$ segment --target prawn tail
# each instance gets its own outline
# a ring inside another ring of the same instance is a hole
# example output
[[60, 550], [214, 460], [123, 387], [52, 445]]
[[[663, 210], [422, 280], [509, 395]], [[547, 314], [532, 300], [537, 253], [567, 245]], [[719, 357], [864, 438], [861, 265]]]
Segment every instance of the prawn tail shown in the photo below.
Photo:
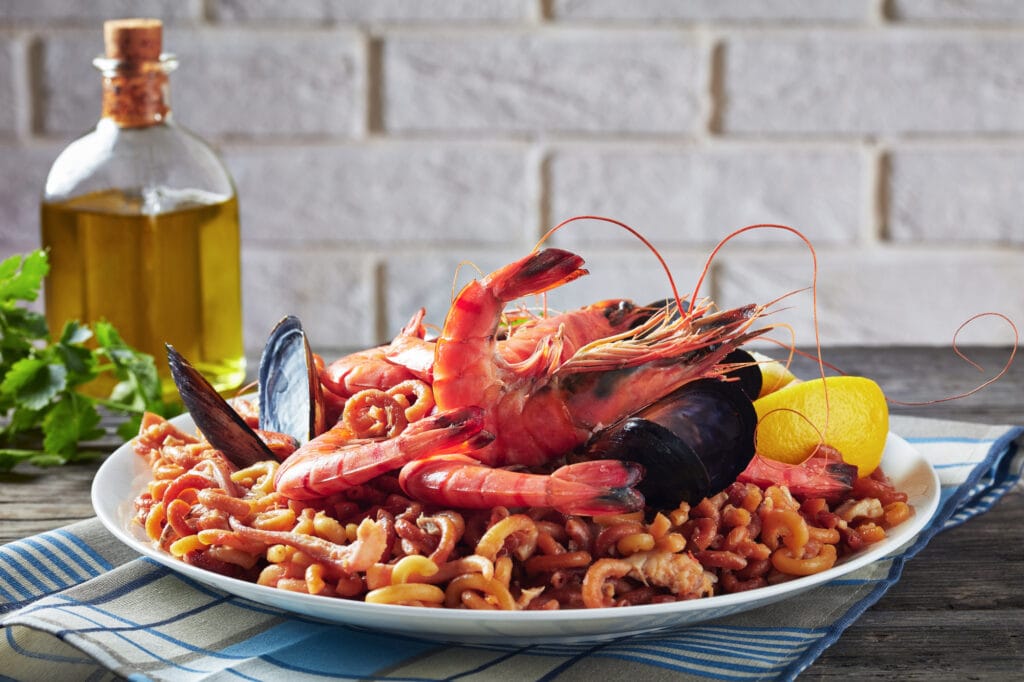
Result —
[[535, 252], [488, 275], [483, 282], [498, 300], [508, 302], [524, 296], [542, 293], [567, 283], [587, 274], [587, 270], [581, 267], [583, 263], [582, 257], [562, 249], [550, 248], [542, 251]]
[[642, 509], [645, 503], [643, 495], [634, 486], [643, 478], [644, 468], [639, 463], [616, 460], [594, 460], [563, 466], [551, 474], [548, 495], [548, 505], [566, 514], [593, 515], [623, 513]]
[[763, 488], [773, 485], [786, 485], [794, 497], [801, 499], [820, 497], [830, 500], [835, 499], [851, 489], [857, 477], [857, 468], [842, 461], [820, 457], [812, 457], [800, 464], [790, 464], [772, 460], [757, 454], [736, 480], [742, 483], [753, 483]]

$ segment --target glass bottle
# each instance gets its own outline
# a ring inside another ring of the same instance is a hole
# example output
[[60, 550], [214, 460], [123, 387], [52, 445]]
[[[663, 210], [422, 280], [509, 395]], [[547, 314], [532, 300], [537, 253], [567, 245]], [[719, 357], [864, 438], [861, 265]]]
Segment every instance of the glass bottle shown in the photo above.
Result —
[[174, 122], [168, 100], [168, 75], [178, 65], [174, 55], [162, 53], [162, 23], [154, 19], [123, 19], [104, 23], [106, 54], [93, 60], [103, 79], [102, 115], [95, 129], [70, 144], [56, 159], [47, 177], [41, 210], [42, 243], [49, 251], [51, 270], [45, 285], [45, 308], [51, 334], [58, 335], [66, 321], [75, 319], [90, 323], [103, 319], [112, 323], [128, 344], [155, 357], [166, 395], [175, 394], [166, 361], [165, 342], [173, 345], [223, 393], [240, 386], [245, 374], [242, 328], [239, 215], [236, 191], [226, 168], [207, 144]]

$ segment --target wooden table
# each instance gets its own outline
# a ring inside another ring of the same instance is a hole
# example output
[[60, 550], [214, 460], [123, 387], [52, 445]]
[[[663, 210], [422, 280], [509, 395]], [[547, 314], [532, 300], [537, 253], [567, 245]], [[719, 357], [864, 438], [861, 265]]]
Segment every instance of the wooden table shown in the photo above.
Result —
[[[800, 678], [805, 680], [848, 679], [892, 679], [907, 680], [1020, 679], [1024, 673], [1024, 493], [1012, 491], [989, 512], [935, 538], [923, 552], [909, 562], [901, 579], [879, 602], [856, 621]], [[981, 349], [970, 352], [988, 371], [982, 375], [955, 357], [949, 349], [887, 349], [837, 348], [826, 352], [826, 359], [848, 373], [866, 375], [877, 380], [891, 399], [902, 401], [927, 401], [965, 392], [999, 370], [1009, 354], [1006, 349]], [[93, 516], [89, 496], [96, 465], [78, 465], [55, 470], [27, 470], [0, 476], [0, 544]], [[959, 400], [922, 407], [892, 406], [893, 413], [988, 423], [1024, 424], [1024, 364], [1018, 361], [1000, 381], [974, 395]], [[814, 376], [815, 365], [800, 359], [795, 367], [799, 376]]]

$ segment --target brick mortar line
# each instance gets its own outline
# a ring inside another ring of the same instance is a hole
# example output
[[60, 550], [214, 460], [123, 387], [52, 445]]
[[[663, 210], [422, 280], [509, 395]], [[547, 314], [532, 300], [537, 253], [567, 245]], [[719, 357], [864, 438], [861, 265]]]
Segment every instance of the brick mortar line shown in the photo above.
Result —
[[[669, 144], [698, 149], [706, 147], [737, 148], [748, 146], [757, 149], [767, 148], [820, 149], [847, 147], [870, 144], [911, 148], [923, 148], [947, 145], [958, 147], [979, 146], [997, 148], [1007, 144], [1024, 145], [1024, 133], [938, 133], [925, 135], [833, 134], [828, 135], [766, 134], [695, 133], [672, 135], [660, 133], [612, 134], [551, 132], [545, 131], [505, 133], [500, 131], [472, 133], [430, 131], [392, 134], [383, 131], [371, 131], [363, 137], [316, 134], [285, 136], [262, 134], [204, 134], [183, 121], [183, 125], [209, 140], [225, 146], [276, 149], [285, 147], [329, 144], [334, 146], [403, 143], [421, 145], [442, 143], [457, 144], [531, 145], [600, 147], [612, 150], [618, 147], [657, 149]], [[35, 141], [59, 143], [69, 138], [52, 134], [32, 135]]]
[[199, 20], [205, 24], [210, 25], [218, 23], [215, 17], [214, 5], [215, 6], [214, 0], [198, 0], [199, 16]]
[[[965, 19], [901, 21], [888, 20], [876, 23], [870, 18], [860, 22], [786, 21], [673, 21], [669, 20], [585, 22], [581, 21], [534, 21], [527, 19], [519, 22], [442, 23], [430, 24], [413, 23], [331, 22], [320, 23], [268, 20], [264, 22], [230, 23], [201, 21], [195, 22], [165, 22], [168, 31], [198, 30], [202, 33], [248, 33], [254, 35], [360, 33], [375, 38], [385, 37], [389, 34], [446, 37], [456, 34], [531, 33], [546, 35], [581, 33], [609, 33], [680, 34], [710, 31], [727, 35], [795, 35], [824, 32], [835, 33], [892, 35], [900, 32], [925, 34], [976, 35], [1017, 37], [1024, 32], [1024, 20], [998, 20], [971, 22]], [[78, 24], [56, 24], [30, 21], [0, 22], [0, 36], [35, 35], [43, 38], [53, 36], [96, 34], [98, 49], [103, 48], [98, 21]]]
[[353, 24], [338, 24], [334, 27], [351, 27], [372, 32], [375, 37], [384, 37], [388, 34], [445, 37], [461, 34], [534, 33], [544, 36], [563, 34], [608, 33], [635, 34], [694, 34], [704, 31], [730, 36], [766, 35], [771, 36], [806, 35], [810, 37], [824, 33], [838, 33], [870, 35], [919, 34], [975, 35], [1017, 37], [1024, 32], [1024, 19], [1017, 22], [994, 20], [990, 23], [967, 23], [957, 20], [946, 22], [895, 22], [833, 23], [811, 22], [778, 23], [742, 22], [676, 22], [660, 20], [652, 22], [610, 22], [602, 23], [584, 22], [501, 23], [479, 24], [383, 25], [370, 28]]
[[362, 97], [361, 120], [359, 135], [360, 139], [366, 139], [378, 132], [382, 132], [384, 128], [384, 73], [382, 61], [382, 54], [383, 46], [381, 42], [369, 35], [360, 36], [360, 46], [362, 61], [362, 75], [364, 80], [360, 93]]
[[551, 150], [546, 144], [537, 144], [531, 146], [527, 152], [528, 157], [525, 166], [526, 177], [525, 188], [527, 199], [534, 199], [530, 203], [532, 210], [528, 212], [528, 216], [532, 214], [533, 224], [528, 220], [524, 224], [524, 238], [528, 241], [536, 241], [548, 230], [551, 224], [551, 189], [550, 170]]
[[576, 139], [550, 139], [546, 142], [549, 147], [572, 151], [591, 151], [612, 152], [617, 151], [664, 152], [666, 142], [680, 145], [669, 150], [674, 152], [727, 151], [773, 151], [777, 150], [800, 151], [852, 151], [865, 147], [874, 147], [896, 151], [979, 150], [1024, 152], [1024, 134], [1017, 136], [993, 137], [934, 138], [926, 140], [862, 138], [783, 138], [773, 139], [761, 137], [747, 139], [714, 135], [702, 142], [696, 138], [689, 139], [669, 138], [647, 140], [608, 138], [590, 140]]
[[888, 180], [885, 149], [874, 144], [863, 146], [861, 153], [864, 158], [862, 165], [862, 204], [864, 212], [861, 236], [868, 244], [878, 244], [886, 240], [888, 227], [887, 222]]
[[[470, 145], [484, 144], [495, 147], [524, 148], [542, 144], [547, 149], [606, 151], [631, 151], [650, 152], [665, 151], [665, 144], [676, 145], [669, 150], [674, 152], [723, 151], [766, 151], [781, 150], [804, 151], [852, 151], [865, 144], [876, 144], [891, 151], [978, 150], [1024, 152], [1024, 134], [938, 136], [926, 138], [876, 137], [814, 137], [780, 136], [776, 137], [712, 135], [703, 140], [693, 136], [605, 136], [585, 137], [545, 133], [539, 138], [474, 135], [392, 135], [376, 133], [360, 138], [313, 134], [293, 137], [233, 135], [205, 135], [191, 127], [188, 121], [180, 121], [183, 125], [226, 151], [269, 151], [327, 146], [363, 148], [395, 146], [405, 144], [426, 147], [433, 144]], [[67, 145], [75, 135], [37, 134], [22, 137], [6, 133], [0, 136], [0, 143], [17, 143], [11, 146], [28, 149], [40, 149], [55, 145]]]
[[15, 103], [21, 102], [24, 106], [15, 106], [15, 122], [14, 137], [19, 138], [28, 138], [32, 136], [34, 127], [34, 117], [36, 109], [36, 100], [32, 74], [32, 58], [33, 38], [25, 36], [18, 36], [13, 41], [12, 60], [13, 96]]
[[538, 24], [543, 24], [551, 20], [554, 13], [552, 0], [533, 0], [530, 4], [527, 18]]
[[890, 16], [891, 15], [890, 0], [873, 0], [868, 10], [868, 20], [872, 25], [883, 26], [891, 21]]
[[[458, 243], [443, 245], [427, 242], [417, 245], [390, 249], [376, 245], [363, 246], [354, 242], [324, 242], [297, 244], [286, 242], [256, 242], [249, 240], [243, 248], [243, 252], [284, 253], [298, 254], [330, 248], [359, 249], [358, 256], [369, 261], [369, 268], [385, 264], [392, 257], [404, 258], [412, 256], [449, 258], [456, 249], [475, 256], [487, 256], [497, 254], [511, 254], [508, 258], [518, 257], [509, 249], [518, 248], [513, 243], [506, 247], [473, 245]], [[811, 240], [818, 255], [832, 257], [854, 253], [860, 255], [879, 255], [910, 254], [922, 256], [966, 255], [981, 258], [1006, 259], [1024, 253], [1024, 244], [1015, 245], [919, 242], [881, 242], [877, 244], [816, 244]], [[716, 262], [732, 259], [762, 259], [768, 256], [788, 256], [806, 253], [806, 246], [794, 238], [793, 243], [763, 243], [751, 244], [732, 241], [716, 256]], [[585, 257], [607, 257], [621, 254], [625, 251], [630, 255], [641, 255], [650, 253], [644, 245], [638, 242], [635, 247], [624, 245], [596, 245], [588, 247], [573, 246], [565, 248], [575, 249]], [[675, 246], [659, 248], [660, 252], [671, 260], [696, 259], [706, 258], [716, 244], [710, 243], [703, 246], [697, 245], [685, 247]], [[534, 243], [518, 247], [524, 249], [523, 255]]]
[[383, 256], [376, 256], [369, 265], [371, 273], [370, 290], [370, 296], [373, 307], [372, 322], [374, 333], [374, 337], [378, 339], [384, 339], [388, 338], [387, 278], [386, 267], [387, 259]]
[[712, 31], [701, 30], [697, 35], [697, 41], [704, 67], [703, 80], [698, 90], [700, 99], [699, 106], [698, 123], [695, 131], [698, 142], [706, 144], [720, 132], [723, 112], [725, 87], [724, 60], [724, 47], [720, 38]]

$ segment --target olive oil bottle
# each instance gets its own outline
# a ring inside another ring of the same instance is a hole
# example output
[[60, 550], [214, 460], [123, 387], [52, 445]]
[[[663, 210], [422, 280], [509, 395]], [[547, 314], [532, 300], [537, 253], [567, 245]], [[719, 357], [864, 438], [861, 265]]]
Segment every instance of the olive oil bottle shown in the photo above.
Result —
[[110, 321], [131, 346], [155, 356], [167, 396], [175, 393], [166, 363], [165, 342], [173, 345], [223, 393], [239, 387], [245, 375], [242, 326], [239, 216], [236, 192], [228, 172], [209, 146], [174, 122], [168, 102], [168, 74], [178, 65], [175, 56], [162, 53], [162, 26], [158, 20], [130, 19], [105, 22], [106, 56], [93, 60], [103, 77], [103, 113], [95, 129], [69, 145], [56, 159], [47, 179], [41, 209], [42, 243], [49, 251], [51, 270], [45, 285], [46, 314], [51, 334], [58, 334], [67, 320]]

